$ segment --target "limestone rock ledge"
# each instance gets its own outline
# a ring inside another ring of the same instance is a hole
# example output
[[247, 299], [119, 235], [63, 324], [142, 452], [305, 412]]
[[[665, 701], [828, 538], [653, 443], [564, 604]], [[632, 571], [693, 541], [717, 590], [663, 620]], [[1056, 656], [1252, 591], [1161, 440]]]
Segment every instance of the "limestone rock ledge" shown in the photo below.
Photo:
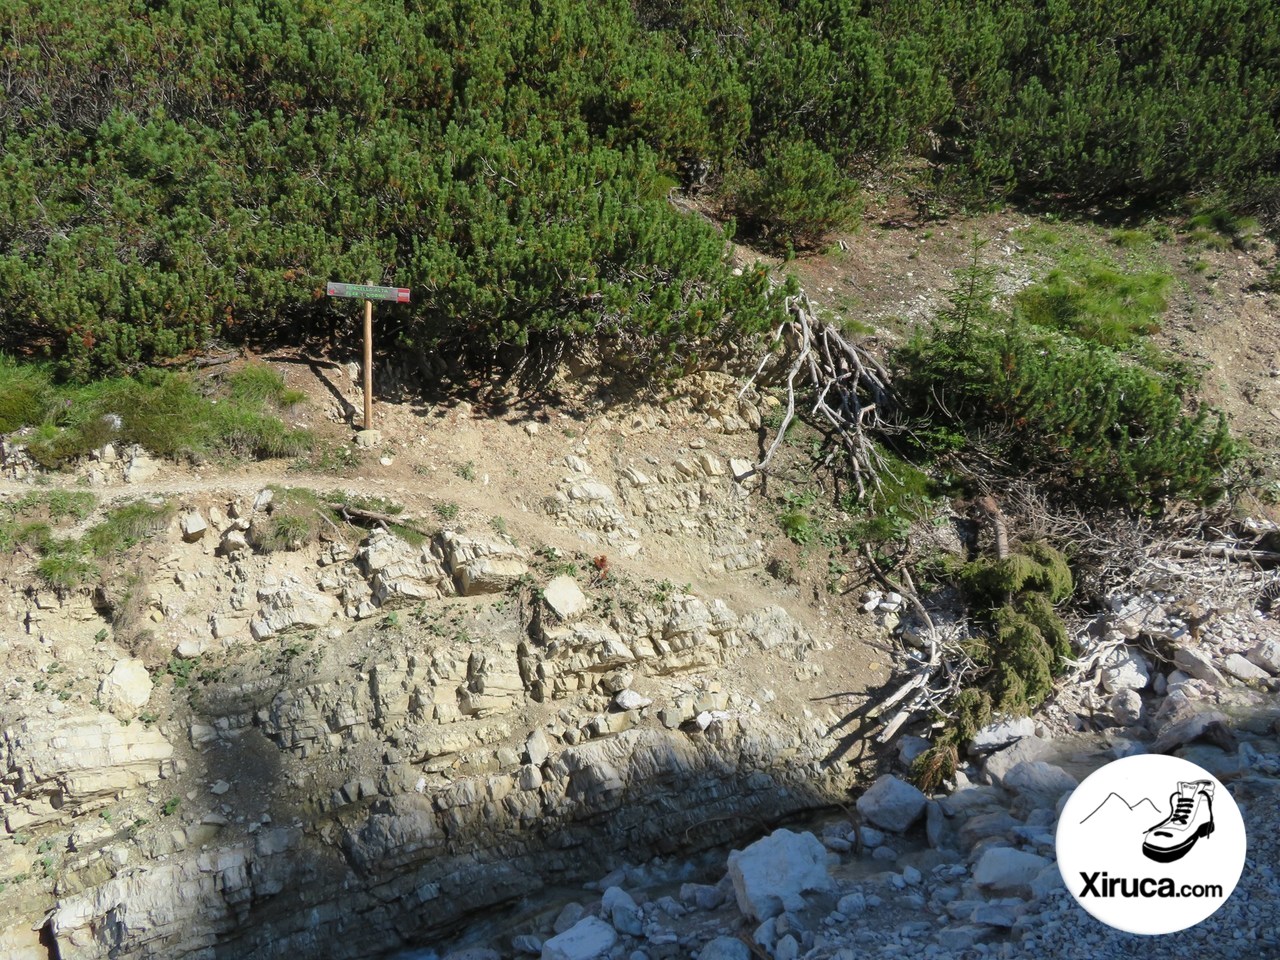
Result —
[[0, 788], [6, 827], [10, 833], [90, 811], [174, 772], [173, 747], [158, 731], [139, 724], [124, 725], [115, 717], [101, 712], [96, 715], [69, 715], [27, 719], [0, 732]]
[[364, 958], [441, 936], [473, 915], [551, 884], [580, 882], [608, 862], [669, 854], [715, 844], [737, 835], [742, 821], [771, 818], [823, 802], [838, 786], [813, 777], [812, 770], [827, 748], [811, 733], [808, 738], [774, 719], [744, 716], [718, 720], [698, 735], [642, 727], [573, 746], [547, 757], [532, 780], [526, 770], [460, 779], [431, 796], [412, 791], [378, 798], [358, 811], [301, 827], [276, 827], [222, 847], [183, 852], [57, 901], [47, 927], [63, 960], [96, 960], [111, 957], [217, 960], [224, 958]]

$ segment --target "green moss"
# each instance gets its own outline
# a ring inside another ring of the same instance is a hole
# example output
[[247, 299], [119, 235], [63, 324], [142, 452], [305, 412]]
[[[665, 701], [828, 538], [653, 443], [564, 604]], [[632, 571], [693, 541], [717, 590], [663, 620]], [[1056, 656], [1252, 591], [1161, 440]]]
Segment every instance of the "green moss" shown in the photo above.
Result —
[[1042, 633], [1030, 618], [1007, 606], [996, 612], [993, 645], [995, 660], [995, 673], [992, 689], [993, 702], [999, 710], [1014, 713], [1025, 713], [1037, 706], [1052, 692], [1055, 655]]
[[964, 565], [959, 578], [975, 607], [990, 608], [1004, 604], [1009, 597], [1028, 591], [1043, 592], [1053, 604], [1069, 596], [1074, 588], [1074, 582], [1066, 559], [1060, 552], [1045, 544], [1034, 543], [1027, 546], [1024, 552], [1014, 553], [1003, 559], [981, 558]]

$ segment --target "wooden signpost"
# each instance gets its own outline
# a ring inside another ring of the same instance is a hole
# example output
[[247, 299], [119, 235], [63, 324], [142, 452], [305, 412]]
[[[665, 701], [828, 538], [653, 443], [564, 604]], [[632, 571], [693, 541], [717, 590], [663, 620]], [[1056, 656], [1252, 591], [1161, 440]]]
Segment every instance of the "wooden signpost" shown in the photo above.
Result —
[[370, 284], [353, 284], [329, 282], [327, 286], [327, 295], [331, 297], [359, 299], [364, 299], [363, 372], [364, 411], [364, 430], [373, 430], [372, 407], [372, 300], [379, 300], [403, 303], [410, 303], [410, 290], [406, 288], [387, 287]]

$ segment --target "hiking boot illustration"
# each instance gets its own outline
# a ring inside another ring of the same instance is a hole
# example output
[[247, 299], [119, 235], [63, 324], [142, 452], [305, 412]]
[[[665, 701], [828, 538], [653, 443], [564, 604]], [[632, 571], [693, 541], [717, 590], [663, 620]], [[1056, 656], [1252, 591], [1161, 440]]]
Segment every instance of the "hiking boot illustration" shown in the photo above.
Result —
[[1171, 813], [1167, 818], [1146, 831], [1142, 849], [1145, 857], [1163, 863], [1176, 861], [1188, 853], [1199, 838], [1211, 835], [1214, 830], [1212, 806], [1213, 782], [1203, 781], [1180, 782], [1177, 791], [1170, 796]]

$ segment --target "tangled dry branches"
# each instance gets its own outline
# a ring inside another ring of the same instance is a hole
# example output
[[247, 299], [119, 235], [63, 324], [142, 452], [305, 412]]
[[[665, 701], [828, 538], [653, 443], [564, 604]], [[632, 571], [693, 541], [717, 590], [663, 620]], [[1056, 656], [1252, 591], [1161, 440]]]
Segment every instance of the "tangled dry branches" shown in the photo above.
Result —
[[[884, 413], [890, 402], [890, 375], [883, 365], [867, 351], [849, 341], [838, 329], [817, 317], [807, 296], [803, 293], [787, 298], [786, 307], [791, 318], [776, 330], [772, 342], [783, 340], [795, 355], [785, 379], [787, 395], [786, 412], [774, 438], [757, 469], [765, 471], [796, 415], [798, 389], [808, 389], [814, 398], [810, 416], [820, 418], [830, 426], [838, 440], [838, 449], [844, 452], [860, 498], [866, 495], [868, 482], [875, 486], [882, 460], [869, 436], [871, 431], [886, 428]], [[742, 390], [741, 396], [757, 381], [770, 358], [767, 354]]]

